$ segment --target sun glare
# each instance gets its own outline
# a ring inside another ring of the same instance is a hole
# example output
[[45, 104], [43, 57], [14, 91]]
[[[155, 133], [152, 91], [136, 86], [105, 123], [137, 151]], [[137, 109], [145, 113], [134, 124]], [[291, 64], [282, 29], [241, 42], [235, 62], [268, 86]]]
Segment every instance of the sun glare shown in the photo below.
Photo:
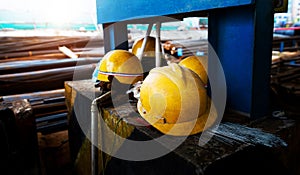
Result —
[[56, 24], [69, 23], [73, 21], [76, 21], [78, 16], [81, 15], [85, 15], [82, 13], [89, 13], [93, 11], [94, 4], [92, 0], [28, 0], [28, 4], [27, 5], [24, 9], [26, 9], [31, 12], [34, 12], [38, 14], [35, 18], [39, 20], [39, 21], [43, 21]]
[[48, 31], [72, 30], [81, 31], [92, 31], [97, 29], [96, 2], [95, 0], [28, 0], [24, 1], [16, 0], [7, 0], [0, 4], [0, 30], [4, 29], [7, 30], [37, 30], [41, 31], [45, 29]]
[[76, 13], [76, 9], [75, 9], [73, 4], [72, 6], [71, 0], [63, 0], [65, 1], [57, 0], [52, 0], [47, 2], [49, 2], [46, 7], [45, 10], [44, 15], [45, 13], [45, 20], [51, 23], [59, 24], [70, 23], [72, 15], [72, 13]]

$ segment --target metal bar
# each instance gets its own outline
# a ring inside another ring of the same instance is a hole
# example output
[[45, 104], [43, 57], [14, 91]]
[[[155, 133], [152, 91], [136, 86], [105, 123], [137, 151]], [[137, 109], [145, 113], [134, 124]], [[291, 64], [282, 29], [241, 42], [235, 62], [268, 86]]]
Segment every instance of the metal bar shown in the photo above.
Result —
[[102, 115], [100, 114], [98, 114], [98, 112], [96, 100], [95, 99], [92, 103], [91, 108], [91, 175], [98, 175], [98, 139], [98, 115]]
[[[255, 9], [250, 8], [247, 6], [231, 9], [226, 9], [219, 11], [213, 11], [209, 12], [209, 25], [208, 38], [210, 43], [208, 56], [210, 57], [216, 55], [220, 61], [224, 70], [224, 74], [226, 78], [227, 96], [226, 108], [241, 112], [250, 117], [253, 118], [265, 117], [269, 112], [269, 88], [270, 77], [269, 72], [271, 64], [273, 31], [273, 17], [272, 0], [255, 0]], [[209, 79], [219, 80], [215, 64], [212, 59], [208, 59], [208, 74], [211, 75]], [[217, 84], [213, 87], [221, 88], [221, 85], [218, 85], [218, 81], [210, 81]], [[239, 26], [231, 27], [236, 24], [244, 24]], [[234, 51], [227, 49], [229, 45]], [[218, 90], [214, 90], [213, 93], [218, 94]]]
[[61, 113], [59, 114], [51, 115], [39, 118], [36, 118], [36, 123], [40, 123], [47, 122], [55, 121], [63, 119], [66, 119], [67, 115], [67, 113]]
[[72, 67], [82, 65], [97, 63], [102, 59], [100, 58], [80, 58], [75, 60], [73, 59], [62, 59], [56, 60], [58, 59], [46, 60], [33, 60], [24, 62], [24, 61], [1, 63], [0, 68], [0, 73], [1, 75], [8, 74], [12, 74], [17, 73], [34, 71], [41, 70], [45, 70], [53, 68], [55, 68]]
[[274, 28], [274, 31], [278, 31], [287, 30], [300, 30], [300, 27], [286, 27], [284, 28]]
[[284, 44], [283, 40], [280, 44], [280, 52], [283, 52], [284, 50]]
[[67, 128], [68, 124], [68, 120], [66, 119], [64, 120], [62, 120], [48, 125], [40, 126], [37, 127], [37, 132], [48, 133], [55, 132], [53, 131], [61, 130], [63, 128]]
[[109, 92], [108, 92], [93, 100], [91, 104], [91, 174], [94, 175], [98, 175], [98, 117], [102, 117], [101, 111], [98, 110], [98, 108], [97, 103], [101, 104], [100, 105], [109, 98], [110, 98], [111, 92], [110, 90]]
[[[64, 87], [64, 81], [79, 80], [90, 78], [96, 66], [96, 63], [93, 64], [91, 64], [80, 66], [68, 67], [53, 69], [44, 70], [28, 72], [4, 75], [0, 75], [0, 84], [3, 84], [0, 88], [0, 95], [8, 95], [22, 93], [51, 90], [56, 89], [60, 89]], [[22, 83], [22, 86], [19, 85]], [[44, 83], [47, 82], [47, 84]]]
[[160, 67], [161, 65], [161, 54], [160, 50], [161, 46], [160, 43], [161, 45], [160, 40], [160, 32], [161, 24], [162, 23], [158, 22], [156, 24], [156, 38], [155, 51], [156, 61], [155, 63], [156, 67]]
[[144, 38], [141, 48], [140, 52], [138, 52], [138, 56], [139, 60], [142, 60], [143, 55], [145, 48], [148, 38], [150, 35], [153, 25], [153, 23], [150, 23], [148, 26], [147, 30], [146, 35]]
[[43, 118], [44, 117], [53, 115], [62, 113], [66, 113], [69, 111], [66, 109], [63, 109], [59, 110], [51, 111], [44, 113], [38, 113], [34, 115], [36, 119], [39, 118]]
[[[254, 4], [255, 0], [226, 0], [228, 1], [220, 0], [195, 0], [183, 1], [165, 0], [163, 1], [159, 0], [145, 1], [137, 0], [125, 1], [105, 0], [107, 1], [101, 0], [96, 0], [97, 6], [97, 19], [98, 23], [110, 23], [119, 21], [139, 19], [143, 18], [159, 16], [164, 16], [172, 14], [177, 15], [193, 12], [198, 12], [216, 9], [226, 8], [233, 7], [237, 7]], [[122, 8], [122, 12], [120, 12], [120, 7], [127, 7], [123, 9]], [[136, 10], [143, 8], [145, 10]], [[196, 14], [199, 15], [199, 13]]]
[[128, 50], [128, 39], [127, 28], [127, 24], [124, 22], [117, 22], [119, 23], [115, 23], [108, 25], [103, 25], [104, 39], [104, 49], [105, 53], [110, 52], [108, 51], [119, 49]]
[[63, 89], [58, 89], [56, 90], [45, 91], [30, 93], [22, 94], [12, 95], [2, 96], [3, 100], [6, 101], [13, 101], [25, 99], [31, 99], [42, 98], [46, 98], [59, 97], [64, 96], [65, 90]]

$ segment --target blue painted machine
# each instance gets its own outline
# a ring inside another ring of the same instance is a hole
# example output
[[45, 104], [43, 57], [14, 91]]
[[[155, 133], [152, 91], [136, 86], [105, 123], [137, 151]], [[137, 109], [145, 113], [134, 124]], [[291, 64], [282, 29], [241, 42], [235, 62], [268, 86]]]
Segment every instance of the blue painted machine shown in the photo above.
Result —
[[[127, 49], [128, 45], [127, 24], [138, 23], [154, 23], [158, 21], [162, 22], [166, 19], [172, 18], [161, 18], [161, 16], [166, 16], [178, 19], [194, 16], [204, 16], [208, 15], [209, 20], [208, 31], [208, 39], [209, 43], [208, 56], [211, 57], [217, 55], [224, 70], [227, 88], [227, 100], [226, 107], [245, 114], [252, 118], [258, 118], [268, 115], [269, 109], [269, 87], [270, 77], [269, 73], [271, 64], [274, 9], [273, 4], [273, 0], [195, 0], [184, 1], [164, 0], [153, 0], [149, 1], [133, 0], [124, 1], [116, 0], [97, 0], [97, 15], [99, 24], [103, 24], [104, 32], [105, 52], [117, 48]], [[211, 76], [210, 79], [218, 80], [218, 76], [221, 70], [214, 69], [216, 62], [209, 59], [208, 71]], [[217, 81], [213, 82], [217, 88], [214, 92], [217, 97], [224, 86]]]

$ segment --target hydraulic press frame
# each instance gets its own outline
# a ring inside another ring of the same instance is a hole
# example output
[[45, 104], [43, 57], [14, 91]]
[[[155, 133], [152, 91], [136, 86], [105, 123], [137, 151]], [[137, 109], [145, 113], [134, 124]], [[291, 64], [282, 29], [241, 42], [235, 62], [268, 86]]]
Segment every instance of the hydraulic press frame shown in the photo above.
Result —
[[[227, 99], [226, 108], [240, 112], [252, 118], [259, 118], [268, 115], [269, 111], [270, 71], [271, 62], [273, 31], [273, 17], [274, 13], [273, 0], [193, 0], [185, 1], [163, 0], [149, 0], [151, 1], [135, 0], [122, 1], [118, 0], [97, 0], [97, 16], [98, 24], [103, 24], [104, 32], [104, 42], [105, 52], [115, 49], [128, 49], [128, 41], [127, 24], [136, 23], [153, 23], [160, 16], [168, 16], [179, 19], [184, 17], [203, 16], [203, 13], [208, 14], [209, 21], [208, 34], [209, 47], [208, 56], [212, 55], [214, 51], [218, 56], [225, 74], [227, 89]], [[209, 59], [209, 63], [208, 72], [215, 63]], [[218, 77], [213, 77], [214, 80], [218, 80]], [[212, 93], [218, 93], [218, 91]]]

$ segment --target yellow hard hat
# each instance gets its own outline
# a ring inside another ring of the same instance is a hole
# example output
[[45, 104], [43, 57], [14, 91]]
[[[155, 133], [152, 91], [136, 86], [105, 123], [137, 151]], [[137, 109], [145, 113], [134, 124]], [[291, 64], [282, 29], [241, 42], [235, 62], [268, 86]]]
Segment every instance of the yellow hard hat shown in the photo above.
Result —
[[[155, 57], [155, 38], [150, 36], [147, 36], [147, 40], [144, 51], [143, 56], [144, 57]], [[132, 47], [132, 53], [136, 55], [137, 56], [141, 50], [142, 44], [144, 40], [144, 38], [141, 38], [137, 40], [136, 39]]]
[[[142, 117], [149, 123], [164, 134], [178, 136], [182, 136], [196, 134], [203, 131], [209, 115], [210, 101], [208, 97], [203, 83], [197, 74], [175, 63], [172, 63], [168, 66], [160, 67], [152, 69], [141, 85], [140, 92], [140, 98], [137, 105], [138, 110]], [[208, 124], [211, 126], [215, 119], [216, 115], [213, 115], [213, 121], [211, 117]]]
[[197, 74], [199, 74], [198, 75], [204, 83], [205, 84], [207, 84], [208, 79], [206, 70], [207, 68], [207, 63], [208, 59], [207, 56], [190, 56], [185, 58], [179, 62], [179, 65], [183, 66], [191, 70]]
[[137, 82], [138, 81], [143, 79], [143, 69], [141, 64], [139, 60], [135, 55], [130, 52], [126, 50], [112, 50], [105, 54], [101, 61], [100, 61], [98, 74], [97, 79], [101, 81], [108, 82], [110, 81], [108, 77], [111, 75], [115, 77], [120, 83], [127, 84], [133, 84]]

